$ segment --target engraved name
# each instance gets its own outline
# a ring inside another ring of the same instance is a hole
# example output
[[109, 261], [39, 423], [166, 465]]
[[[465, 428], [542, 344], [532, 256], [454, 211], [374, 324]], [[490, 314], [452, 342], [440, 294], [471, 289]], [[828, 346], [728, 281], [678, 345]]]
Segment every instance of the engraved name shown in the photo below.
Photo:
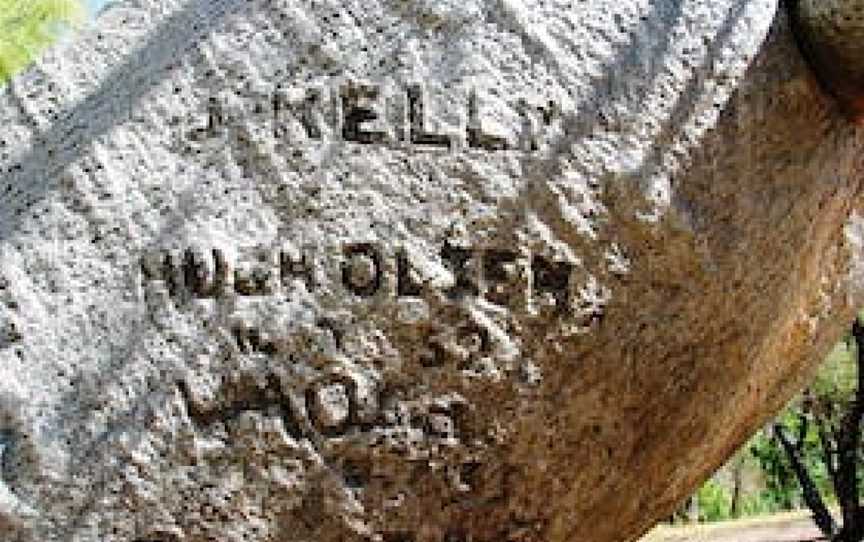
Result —
[[299, 250], [293, 247], [249, 247], [233, 252], [233, 258], [221, 248], [150, 251], [141, 260], [142, 287], [159, 285], [172, 299], [270, 296], [285, 295], [298, 285], [313, 293], [327, 280], [337, 282], [335, 286], [354, 298], [422, 298], [427, 292], [440, 292], [453, 301], [468, 296], [480, 297], [495, 304], [508, 307], [546, 306], [563, 313], [573, 308], [574, 264], [539, 255], [498, 248], [477, 248], [444, 244], [434, 257], [425, 259], [444, 270], [449, 275], [445, 285], [422, 276], [408, 251], [401, 248], [389, 250], [378, 243], [344, 243], [338, 258], [326, 260], [339, 267], [334, 273], [322, 268], [325, 261], [310, 248]]
[[[250, 110], [272, 126], [272, 137], [278, 140], [293, 138], [299, 144], [334, 139], [366, 145], [411, 146], [431, 148], [489, 151], [514, 151], [532, 152], [540, 150], [554, 122], [560, 118], [560, 108], [552, 100], [542, 104], [529, 104], [527, 100], [520, 99], [511, 104], [519, 116], [518, 133], [506, 137], [483, 128], [480, 99], [474, 89], [467, 93], [461, 117], [467, 121], [463, 127], [439, 132], [427, 126], [428, 96], [422, 85], [414, 84], [397, 93], [384, 93], [380, 85], [349, 82], [336, 87], [319, 87], [292, 91], [279, 85], [266, 99], [258, 99]], [[206, 119], [189, 134], [190, 139], [200, 141], [221, 135], [229, 123], [223, 101], [216, 97], [208, 99]]]

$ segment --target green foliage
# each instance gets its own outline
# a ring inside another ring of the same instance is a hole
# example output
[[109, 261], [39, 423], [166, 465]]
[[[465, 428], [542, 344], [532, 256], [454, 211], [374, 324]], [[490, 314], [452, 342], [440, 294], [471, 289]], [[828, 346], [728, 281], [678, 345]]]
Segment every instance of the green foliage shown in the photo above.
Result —
[[767, 489], [760, 492], [743, 496], [741, 500], [739, 512], [739, 517], [763, 516], [778, 513], [784, 509], [778, 500], [777, 495]]
[[[770, 512], [789, 510], [801, 506], [800, 489], [795, 473], [791, 468], [785, 452], [774, 436], [768, 430], [763, 430], [750, 440], [749, 451], [759, 462], [765, 481], [765, 488], [760, 496], [762, 503], [761, 507]], [[789, 433], [797, 436], [802, 434], [802, 425], [806, 423], [803, 428], [803, 441], [800, 452], [801, 458], [816, 486], [822, 495], [831, 495], [833, 489], [831, 480], [823, 459], [821, 445], [816, 424], [806, 421], [809, 414], [803, 411], [802, 398], [797, 398], [776, 420], [785, 427]]]
[[[840, 427], [843, 415], [850, 409], [855, 398], [858, 381], [858, 363], [856, 363], [857, 351], [854, 340], [849, 333], [839, 342], [827, 357], [816, 378], [809, 388], [811, 397], [804, 405], [793, 404], [792, 408], [803, 408], [810, 411], [811, 416], [819, 416], [828, 428], [835, 430]], [[833, 492], [824, 462], [820, 460], [817, 465], [807, 465], [822, 494], [833, 498]], [[858, 466], [858, 485], [864, 493], [864, 468]], [[864, 462], [864, 450], [859, 449], [859, 466]], [[864, 320], [864, 312], [858, 318]]]
[[698, 490], [697, 495], [699, 506], [699, 516], [700, 521], [717, 521], [728, 519], [731, 515], [731, 495], [728, 490], [713, 480], [709, 480]]
[[14, 74], [28, 65], [40, 52], [57, 38], [64, 25], [75, 25], [83, 20], [84, 8], [79, 0], [0, 0], [0, 84], [6, 81]]
[[847, 338], [838, 343], [827, 357], [810, 388], [815, 396], [822, 402], [829, 401], [840, 404], [848, 403], [854, 397], [857, 383], [857, 368], [854, 357], [855, 353], [854, 341]]
[[[794, 473], [789, 466], [783, 450], [777, 441], [769, 434], [764, 429], [752, 439], [749, 446], [750, 452], [757, 460], [763, 473], [766, 487], [760, 494], [762, 502], [761, 506], [773, 510], [788, 510], [793, 508], [798, 493], [798, 489]], [[781, 416], [788, 416], [787, 411]]]

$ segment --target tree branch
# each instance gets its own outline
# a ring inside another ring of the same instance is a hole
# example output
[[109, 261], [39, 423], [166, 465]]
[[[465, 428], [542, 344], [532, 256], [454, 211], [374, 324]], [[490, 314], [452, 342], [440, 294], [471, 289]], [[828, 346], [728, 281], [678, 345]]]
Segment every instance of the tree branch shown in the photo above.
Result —
[[812, 512], [814, 521], [822, 533], [829, 538], [833, 536], [837, 530], [836, 525], [804, 464], [801, 460], [797, 450], [786, 434], [783, 426], [779, 423], [774, 425], [774, 431], [787, 456], [799, 482], [805, 502]]
[[856, 317], [852, 325], [852, 336], [855, 342], [855, 353], [857, 376], [857, 385], [854, 397], [841, 421], [836, 434], [837, 456], [837, 463], [835, 485], [837, 497], [843, 516], [844, 530], [850, 529], [856, 532], [861, 531], [864, 526], [859, 525], [861, 517], [857, 478], [857, 470], [858, 451], [861, 439], [861, 421], [864, 416], [864, 327]]

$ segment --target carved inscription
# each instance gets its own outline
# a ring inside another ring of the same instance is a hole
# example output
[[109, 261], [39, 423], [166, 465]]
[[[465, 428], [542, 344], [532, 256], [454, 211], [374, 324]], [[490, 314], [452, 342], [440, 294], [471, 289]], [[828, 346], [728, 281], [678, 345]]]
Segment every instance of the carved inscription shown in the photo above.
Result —
[[382, 265], [380, 253], [371, 244], [346, 245], [344, 252], [345, 259], [342, 265], [342, 284], [350, 291], [356, 295], [365, 297], [374, 295], [381, 288], [382, 278]]
[[[519, 133], [506, 136], [489, 132], [483, 126], [481, 100], [475, 88], [468, 90], [461, 99], [463, 111], [460, 117], [466, 120], [465, 126], [438, 133], [427, 126], [430, 96], [421, 84], [407, 84], [400, 93], [383, 93], [381, 85], [360, 83], [349, 81], [340, 85], [288, 90], [280, 83], [266, 101], [257, 100], [251, 110], [258, 114], [261, 120], [272, 124], [272, 137], [278, 141], [291, 139], [293, 123], [307, 142], [319, 142], [331, 137], [340, 137], [343, 141], [366, 145], [414, 146], [431, 149], [457, 149], [489, 152], [508, 151], [534, 152], [540, 150], [543, 141], [551, 134], [550, 129], [561, 119], [560, 109], [552, 100], [542, 104], [530, 104], [524, 98], [508, 104], [521, 120]], [[219, 98], [208, 98], [206, 120], [188, 133], [187, 138], [196, 142], [223, 135], [231, 120]]]
[[425, 127], [424, 102], [423, 89], [418, 85], [411, 85], [407, 91], [407, 97], [409, 106], [410, 142], [416, 145], [428, 145], [444, 147], [450, 147], [451, 143], [451, 137], [443, 134], [436, 134], [427, 131]]
[[[341, 88], [341, 96], [343, 112], [343, 119], [342, 136], [345, 141], [351, 141], [366, 144], [382, 143], [386, 141], [388, 136], [385, 132], [368, 130], [363, 127], [364, 122], [377, 120], [378, 116], [372, 107], [368, 106], [365, 102], [377, 100], [379, 93], [378, 87], [370, 85], [347, 85]], [[311, 132], [307, 130], [307, 134]]]
[[[407, 251], [401, 248], [391, 251], [373, 243], [346, 243], [342, 248], [337, 287], [356, 298], [386, 295], [396, 298], [420, 298], [437, 289], [453, 301], [467, 297], [481, 297], [491, 302], [512, 308], [549, 307], [562, 314], [573, 309], [574, 287], [573, 280], [574, 264], [539, 255], [522, 254], [505, 249], [458, 246], [445, 243], [433, 259], [451, 274], [450, 285], [442, 289], [421, 278]], [[199, 298], [203, 299], [227, 296], [249, 297], [282, 295], [298, 285], [313, 293], [329, 275], [311, 249], [301, 251], [293, 248], [243, 247], [231, 258], [220, 248], [153, 251], [142, 258], [141, 269], [144, 286], [161, 284], [173, 299]], [[250, 336], [243, 339], [253, 348], [263, 348], [258, 338]]]
[[299, 390], [290, 390], [274, 373], [270, 373], [262, 383], [249, 376], [225, 382], [214, 396], [197, 392], [193, 382], [183, 378], [177, 382], [177, 390], [185, 406], [190, 419], [199, 430], [206, 431], [219, 424], [226, 427], [238, 421], [249, 412], [258, 412], [278, 415], [287, 434], [296, 439], [337, 439], [365, 435], [395, 451], [404, 447], [406, 434], [416, 434], [418, 428], [429, 442], [446, 445], [454, 444], [458, 438], [467, 403], [457, 395], [441, 396], [433, 399], [407, 400], [382, 390], [361, 388], [351, 376], [325, 376]]
[[256, 247], [249, 247], [240, 251], [237, 258], [230, 260], [224, 251], [217, 248], [206, 250], [191, 248], [181, 251], [168, 250], [151, 253], [144, 257], [141, 264], [142, 276], [145, 283], [160, 281], [167, 290], [170, 297], [175, 298], [190, 297], [202, 299], [219, 297], [231, 294], [239, 296], [254, 296], [273, 295], [282, 289], [286, 289], [295, 281], [301, 281], [309, 291], [314, 291], [316, 283], [315, 271], [311, 255], [290, 248], [275, 250]]

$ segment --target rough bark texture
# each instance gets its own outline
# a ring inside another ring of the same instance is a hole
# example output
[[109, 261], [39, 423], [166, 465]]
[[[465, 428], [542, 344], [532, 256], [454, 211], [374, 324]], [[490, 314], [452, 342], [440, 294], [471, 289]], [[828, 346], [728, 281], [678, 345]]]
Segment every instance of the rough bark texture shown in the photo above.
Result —
[[864, 0], [787, 0], [792, 12], [793, 27], [799, 35], [803, 52], [810, 62], [824, 89], [838, 99], [847, 116], [858, 122], [864, 122]]
[[0, 316], [4, 332], [0, 360], [0, 522], [6, 540], [143, 541], [623, 541], [632, 540], [671, 510], [805, 382], [862, 299], [861, 136], [820, 88], [796, 47], [786, 14], [771, 0], [457, 1], [128, 0], [104, 12], [93, 32], [57, 50], [0, 94]]

